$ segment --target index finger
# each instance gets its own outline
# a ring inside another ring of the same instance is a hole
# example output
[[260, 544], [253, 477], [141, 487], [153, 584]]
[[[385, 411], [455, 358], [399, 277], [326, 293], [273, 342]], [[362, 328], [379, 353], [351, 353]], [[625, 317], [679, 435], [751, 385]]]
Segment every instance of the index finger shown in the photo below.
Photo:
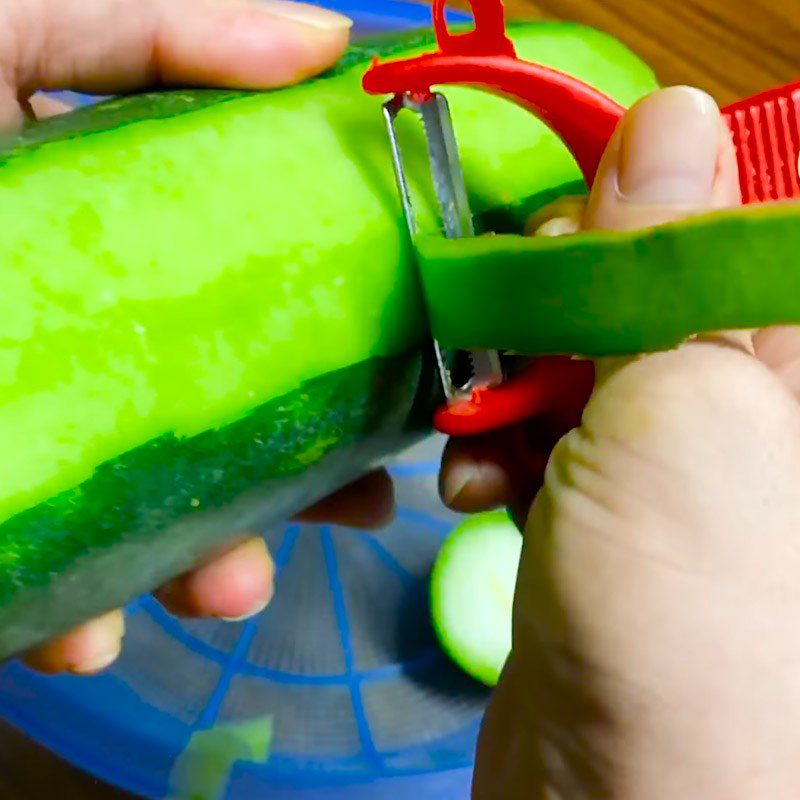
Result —
[[0, 19], [7, 34], [0, 48], [0, 77], [7, 88], [24, 98], [39, 89], [52, 90], [68, 89], [103, 94], [123, 92], [156, 85], [216, 85], [235, 88], [269, 88], [301, 80], [330, 66], [341, 54], [349, 39], [350, 20], [336, 13], [300, 3], [277, 0], [255, 3], [244, 0], [105, 0], [89, 3], [78, 0], [20, 0], [4, 4]]

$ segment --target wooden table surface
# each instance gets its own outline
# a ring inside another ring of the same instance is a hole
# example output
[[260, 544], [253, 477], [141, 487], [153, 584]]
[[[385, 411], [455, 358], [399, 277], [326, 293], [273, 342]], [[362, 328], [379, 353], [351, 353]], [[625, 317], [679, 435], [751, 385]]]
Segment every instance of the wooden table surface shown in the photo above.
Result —
[[800, 0], [505, 0], [508, 16], [572, 20], [591, 25], [617, 36], [654, 68], [663, 85], [690, 84], [708, 91], [723, 105], [800, 77]]
[[[515, 17], [574, 20], [597, 27], [617, 36], [653, 66], [663, 84], [690, 84], [707, 90], [723, 105], [766, 88], [800, 77], [800, 0], [621, 0], [506, 0], [508, 15]], [[44, 753], [0, 720], [0, 797], [4, 800], [46, 800], [57, 796], [62, 800], [118, 800], [127, 796], [103, 787]]]

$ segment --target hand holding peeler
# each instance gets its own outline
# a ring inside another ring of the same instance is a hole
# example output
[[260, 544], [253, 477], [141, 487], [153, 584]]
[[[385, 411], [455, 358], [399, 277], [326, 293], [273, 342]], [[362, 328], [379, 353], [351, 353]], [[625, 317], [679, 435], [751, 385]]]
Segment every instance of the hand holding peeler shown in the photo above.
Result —
[[[433, 0], [433, 18], [437, 50], [414, 58], [373, 63], [363, 78], [363, 89], [370, 94], [392, 96], [383, 106], [403, 210], [412, 236], [416, 231], [414, 212], [395, 125], [397, 114], [406, 109], [420, 117], [427, 141], [431, 172], [445, 237], [456, 238], [475, 235], [453, 127], [446, 98], [431, 88], [440, 85], [462, 85], [487, 91], [524, 107], [556, 133], [574, 157], [590, 189], [603, 154], [626, 109], [611, 98], [578, 79], [548, 67], [520, 59], [506, 32], [502, 0], [470, 0], [475, 28], [463, 33], [450, 33], [445, 18], [445, 0]], [[520, 357], [494, 351], [469, 352], [469, 378], [460, 385], [452, 378], [450, 356], [433, 342], [446, 403], [435, 414], [434, 425], [438, 431], [453, 436], [476, 435], [515, 425], [538, 415], [554, 414], [563, 422], [576, 422], [595, 382], [592, 363], [564, 357], [546, 357], [522, 364]], [[800, 198], [800, 80], [732, 104], [722, 111], [736, 150], [743, 204]]]

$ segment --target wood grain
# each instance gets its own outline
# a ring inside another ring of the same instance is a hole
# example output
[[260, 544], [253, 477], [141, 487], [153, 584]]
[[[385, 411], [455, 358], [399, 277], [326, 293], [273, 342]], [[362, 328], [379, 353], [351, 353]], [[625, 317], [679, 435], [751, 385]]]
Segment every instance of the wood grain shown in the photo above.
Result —
[[[505, 0], [508, 17], [573, 20], [602, 29], [622, 40], [654, 68], [663, 85], [688, 84], [707, 90], [723, 105], [800, 77], [800, 0], [644, 0]], [[465, 7], [464, 0], [453, 4]]]
[[[722, 105], [800, 76], [800, 0], [506, 0], [509, 17], [560, 19], [577, 21], [602, 29], [621, 39], [654, 68], [663, 84], [690, 84], [708, 90]], [[0, 797], [4, 800], [38, 800], [57, 796], [63, 800], [120, 800], [129, 796], [100, 785], [32, 744], [8, 725], [0, 723]]]

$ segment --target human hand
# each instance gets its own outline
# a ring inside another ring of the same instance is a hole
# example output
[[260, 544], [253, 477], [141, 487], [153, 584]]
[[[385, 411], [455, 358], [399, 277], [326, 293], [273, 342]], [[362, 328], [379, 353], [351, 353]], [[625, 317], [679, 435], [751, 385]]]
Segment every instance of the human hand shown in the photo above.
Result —
[[[557, 443], [527, 524], [514, 608], [513, 650], [486, 717], [479, 747], [474, 789], [475, 800], [542, 797], [635, 800], [794, 798], [800, 791], [800, 639], [796, 627], [800, 591], [800, 329], [781, 329], [700, 337], [675, 351], [597, 363], [597, 386], [580, 425]], [[605, 157], [588, 205], [579, 214], [582, 228], [638, 228], [737, 202], [736, 167], [730, 142], [714, 102], [695, 90], [669, 89], [643, 100], [626, 118]], [[455, 444], [447, 451], [442, 480], [443, 493], [458, 508], [522, 501], [520, 476], [486, 440], [479, 459]], [[550, 226], [569, 232], [569, 222]]]
[[[163, 85], [208, 85], [241, 88], [268, 88], [298, 81], [333, 65], [348, 43], [350, 21], [335, 13], [297, 3], [269, 0], [257, 4], [230, 0], [7, 0], [0, 11], [0, 130], [15, 130], [29, 117], [57, 114], [66, 108], [37, 92], [41, 90], [71, 90], [107, 94]], [[157, 597], [174, 613], [235, 619], [254, 614], [266, 605], [272, 593], [273, 566], [262, 538], [244, 535], [238, 542], [212, 559], [158, 591]], [[114, 611], [36, 649], [25, 657], [28, 664], [45, 672], [93, 673], [109, 665], [119, 653], [124, 627], [122, 611]], [[309, 510], [303, 517], [368, 528], [383, 524], [393, 512], [392, 486], [387, 475], [378, 471]]]

